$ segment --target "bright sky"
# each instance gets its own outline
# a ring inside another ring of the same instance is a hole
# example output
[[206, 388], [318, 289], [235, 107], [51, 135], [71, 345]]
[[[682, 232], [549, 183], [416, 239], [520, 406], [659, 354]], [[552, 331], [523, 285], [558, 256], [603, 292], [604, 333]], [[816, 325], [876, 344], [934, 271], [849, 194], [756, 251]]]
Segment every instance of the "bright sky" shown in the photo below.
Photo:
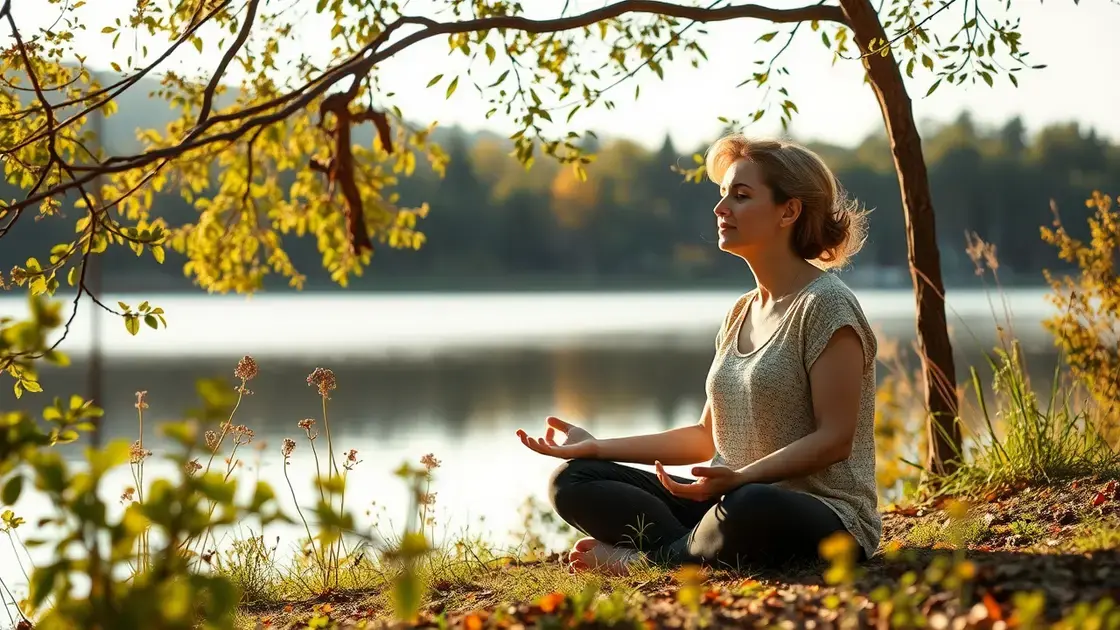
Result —
[[[1020, 17], [1023, 41], [1033, 63], [1049, 65], [1046, 69], [1020, 72], [1018, 89], [1001, 76], [993, 89], [982, 83], [940, 88], [929, 99], [923, 96], [932, 80], [929, 74], [917, 72], [909, 83], [919, 121], [948, 121], [967, 108], [978, 123], [1000, 124], [1013, 115], [1021, 115], [1030, 131], [1052, 122], [1077, 121], [1120, 143], [1120, 38], [1116, 37], [1116, 25], [1120, 23], [1120, 0], [1087, 0], [1076, 6], [1072, 0], [1050, 0], [1046, 2], [1012, 2], [1012, 15]], [[694, 70], [684, 58], [667, 65], [665, 82], [648, 72], [639, 75], [642, 97], [635, 103], [632, 84], [615, 88], [616, 109], [580, 112], [572, 122], [577, 129], [592, 128], [602, 135], [625, 136], [653, 148], [669, 133], [680, 148], [691, 148], [710, 139], [721, 127], [717, 117], [746, 118], [759, 104], [760, 92], [756, 87], [735, 87], [754, 69], [753, 60], [770, 55], [781, 36], [768, 45], [753, 44], [760, 35], [774, 29], [767, 22], [739, 22], [709, 25], [702, 41], [710, 60]], [[805, 28], [784, 55], [792, 74], [784, 83], [799, 107], [791, 132], [799, 138], [851, 144], [882, 126], [881, 116], [869, 86], [863, 84], [859, 62], [840, 60], [834, 66], [818, 35]], [[416, 46], [382, 66], [383, 87], [396, 91], [396, 102], [412, 120], [508, 132], [515, 128], [498, 115], [487, 121], [484, 116], [490, 106], [464, 78], [450, 101], [444, 99], [444, 85], [426, 89], [427, 80], [441, 72], [449, 77], [465, 65], [465, 56], [449, 53], [445, 37], [436, 37]], [[123, 62], [130, 50], [110, 50], [111, 35], [100, 34], [101, 28], [118, 15], [106, 10], [106, 0], [100, 0], [81, 9], [88, 30], [77, 35], [76, 43], [92, 67], [106, 69], [111, 61]], [[285, 50], [292, 55], [322, 51], [330, 26], [313, 17], [301, 20], [298, 40]], [[57, 19], [57, 7], [41, 2], [15, 2], [16, 18], [25, 34], [31, 26], [47, 27]], [[177, 60], [187, 68], [214, 67], [220, 55], [212, 35], [200, 56], [188, 45]], [[946, 37], [960, 27], [960, 12], [954, 9], [939, 14], [931, 28]], [[532, 17], [557, 16], [562, 0], [525, 0]], [[570, 0], [571, 13], [600, 7], [609, 0]], [[776, 133], [778, 129], [776, 115], [747, 129], [757, 133]], [[413, 0], [408, 5], [410, 12], [427, 14], [442, 2]], [[997, 11], [1003, 3], [985, 0], [985, 10]], [[120, 1], [122, 19], [133, 2]], [[150, 55], [161, 51], [157, 42], [149, 42]], [[566, 117], [566, 112], [553, 117], [560, 122]], [[482, 81], [497, 75], [493, 69]], [[0, 31], [8, 39], [6, 24]]]

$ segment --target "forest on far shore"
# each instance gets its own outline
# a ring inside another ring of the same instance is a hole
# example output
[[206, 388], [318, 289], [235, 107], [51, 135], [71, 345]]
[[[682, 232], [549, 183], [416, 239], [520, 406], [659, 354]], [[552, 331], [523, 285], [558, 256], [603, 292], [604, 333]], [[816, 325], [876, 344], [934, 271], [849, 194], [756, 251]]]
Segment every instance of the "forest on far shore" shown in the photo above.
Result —
[[[432, 212], [419, 224], [428, 241], [418, 252], [377, 248], [370, 269], [350, 283], [350, 289], [413, 290], [575, 288], [673, 288], [703, 286], [741, 286], [750, 280], [739, 261], [717, 250], [712, 209], [718, 197], [713, 183], [691, 184], [670, 169], [674, 163], [690, 169], [703, 147], [675, 147], [668, 140], [655, 152], [629, 141], [604, 137], [591, 148], [597, 152], [586, 182], [579, 182], [571, 168], [540, 158], [528, 172], [510, 155], [511, 141], [489, 133], [468, 134], [453, 127], [435, 134], [452, 161], [442, 179], [423, 167], [397, 186], [405, 205], [428, 201]], [[955, 121], [924, 133], [923, 143], [931, 178], [946, 285], [974, 284], [974, 265], [965, 252], [965, 233], [973, 232], [996, 245], [1002, 279], [1008, 284], [1040, 284], [1042, 268], [1065, 269], [1054, 249], [1039, 238], [1039, 227], [1052, 224], [1051, 199], [1074, 234], [1087, 235], [1085, 200], [1095, 188], [1114, 195], [1120, 188], [1120, 147], [1075, 123], [1052, 125], [1028, 135], [1018, 117], [994, 128], [981, 129], [964, 113]], [[832, 166], [850, 193], [872, 210], [868, 243], [845, 274], [852, 286], [909, 286], [904, 219], [887, 138], [874, 133], [856, 146], [844, 147], [808, 142]], [[171, 251], [162, 267], [147, 257], [137, 258], [126, 248], [114, 248], [103, 257], [104, 289], [111, 292], [196, 290], [182, 272], [183, 257]], [[0, 264], [5, 269], [32, 256], [43, 256], [73, 230], [73, 218], [49, 217], [4, 243]], [[286, 243], [296, 268], [307, 276], [306, 291], [335, 287], [323, 268], [313, 239], [290, 237]], [[173, 191], [155, 196], [155, 215], [189, 217], [195, 210]], [[277, 276], [266, 288], [285, 291], [286, 283]], [[22, 192], [1, 183], [5, 198]]]

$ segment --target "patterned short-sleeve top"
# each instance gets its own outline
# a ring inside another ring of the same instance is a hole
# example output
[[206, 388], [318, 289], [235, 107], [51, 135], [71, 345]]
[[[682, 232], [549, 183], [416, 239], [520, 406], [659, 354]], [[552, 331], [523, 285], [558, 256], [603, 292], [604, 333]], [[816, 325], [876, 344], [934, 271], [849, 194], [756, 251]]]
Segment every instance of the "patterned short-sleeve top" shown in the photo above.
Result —
[[878, 548], [881, 533], [876, 484], [876, 454], [874, 434], [876, 339], [853, 292], [834, 274], [826, 271], [803, 288], [794, 298], [771, 338], [747, 354], [739, 352], [738, 335], [756, 290], [743, 294], [729, 311], [716, 338], [716, 353], [705, 385], [711, 408], [716, 455], [712, 464], [739, 469], [815, 431], [815, 420], [808, 372], [836, 331], [850, 325], [862, 340], [864, 359], [858, 422], [850, 457], [806, 477], [779, 481], [775, 485], [810, 494], [831, 507], [870, 558]]

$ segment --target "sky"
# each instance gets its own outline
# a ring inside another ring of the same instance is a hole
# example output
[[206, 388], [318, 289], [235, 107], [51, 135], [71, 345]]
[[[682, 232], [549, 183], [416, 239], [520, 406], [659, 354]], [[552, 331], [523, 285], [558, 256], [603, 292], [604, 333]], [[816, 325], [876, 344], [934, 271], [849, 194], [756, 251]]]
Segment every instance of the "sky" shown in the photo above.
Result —
[[[1015, 114], [1022, 117], [1030, 133], [1050, 123], [1074, 121], [1120, 143], [1120, 38], [1115, 35], [1120, 20], [1120, 0], [1048, 0], [1044, 2], [1011, 0], [1010, 16], [1019, 17], [1024, 44], [1034, 64], [1048, 64], [1045, 69], [1020, 71], [1018, 89], [1000, 76], [993, 88], [981, 83], [939, 88], [931, 97], [923, 97], [934, 77], [924, 71], [907, 80], [918, 120], [923, 126], [952, 120], [967, 109], [979, 125], [1000, 125]], [[781, 35], [768, 45], [755, 43], [759, 36], [774, 29], [769, 23], [740, 21], [709, 25], [702, 41], [710, 60], [693, 69], [684, 58], [666, 65], [664, 82], [647, 72], [637, 76], [642, 96], [635, 102], [633, 84], [615, 88], [616, 108], [581, 111], [571, 122], [576, 131], [589, 128], [604, 136], [625, 137], [651, 148], [660, 145], [667, 133], [678, 147], [695, 147], [714, 138], [722, 126], [718, 118], [746, 119], [761, 103], [761, 91], [755, 86], [736, 87], [754, 70], [753, 60], [771, 55]], [[882, 128], [882, 117], [857, 60], [839, 60], [834, 64], [818, 35], [804, 28], [783, 56], [791, 73], [784, 83], [800, 111], [788, 133], [796, 138], [851, 145]], [[465, 67], [465, 56], [449, 52], [446, 39], [436, 37], [411, 48], [381, 67], [382, 85], [395, 91], [395, 102], [411, 120], [509, 133], [516, 129], [510, 121], [484, 117], [491, 106], [464, 79], [450, 100], [443, 98], [446, 81], [431, 89], [425, 86], [436, 73], [451, 76]], [[106, 9], [110, 0], [98, 0], [78, 11], [87, 26], [74, 40], [92, 68], [107, 69], [112, 61], [123, 62], [134, 45], [110, 49], [111, 35], [101, 34], [101, 27], [126, 14], [132, 2], [111, 0], [121, 8], [118, 14]], [[301, 20], [294, 40], [283, 49], [287, 55], [323, 53], [330, 24], [313, 15]], [[41, 2], [16, 2], [15, 15], [22, 32], [52, 24], [58, 16], [58, 7]], [[200, 55], [188, 45], [169, 67], [189, 70], [215, 67], [221, 54], [212, 35]], [[524, 0], [531, 17], [558, 16], [563, 0]], [[960, 26], [960, 11], [943, 11], [931, 24], [932, 31], [948, 36]], [[781, 134], [776, 115], [746, 128], [750, 134]], [[443, 2], [414, 0], [408, 3], [409, 13], [427, 14]], [[600, 7], [608, 0], [571, 0], [569, 13]], [[986, 11], [999, 16], [1003, 3], [981, 0]], [[159, 42], [148, 41], [151, 55], [162, 51]], [[491, 69], [480, 81], [495, 77], [498, 70]], [[6, 25], [0, 31], [7, 41], [9, 34]], [[567, 113], [553, 116], [562, 122]]]

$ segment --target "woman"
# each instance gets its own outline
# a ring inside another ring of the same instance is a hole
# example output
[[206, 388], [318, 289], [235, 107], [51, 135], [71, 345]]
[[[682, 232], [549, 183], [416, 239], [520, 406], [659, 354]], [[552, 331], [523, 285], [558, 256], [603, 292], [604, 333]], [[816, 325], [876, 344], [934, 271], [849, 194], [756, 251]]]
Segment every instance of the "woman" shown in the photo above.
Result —
[[[820, 541], [837, 532], [851, 533], [866, 559], [876, 551], [881, 533], [876, 494], [874, 423], [876, 339], [852, 291], [828, 270], [844, 264], [864, 244], [866, 219], [821, 159], [808, 149], [788, 142], [750, 140], [733, 134], [716, 142], [705, 156], [708, 176], [719, 185], [721, 198], [714, 208], [719, 248], [746, 261], [758, 287], [740, 297], [727, 313], [715, 340], [716, 354], [706, 380], [707, 401], [697, 424], [648, 435], [602, 439], [557, 418], [548, 418], [545, 436], [535, 439], [518, 430], [522, 444], [541, 454], [567, 459], [550, 478], [550, 499], [559, 516], [586, 535], [569, 554], [569, 570], [596, 569], [621, 575], [638, 558], [671, 565], [694, 563], [731, 567], [817, 558]], [[662, 465], [688, 465], [711, 461], [709, 465], [692, 468], [695, 480], [668, 475]], [[655, 473], [621, 463], [654, 464]]]

